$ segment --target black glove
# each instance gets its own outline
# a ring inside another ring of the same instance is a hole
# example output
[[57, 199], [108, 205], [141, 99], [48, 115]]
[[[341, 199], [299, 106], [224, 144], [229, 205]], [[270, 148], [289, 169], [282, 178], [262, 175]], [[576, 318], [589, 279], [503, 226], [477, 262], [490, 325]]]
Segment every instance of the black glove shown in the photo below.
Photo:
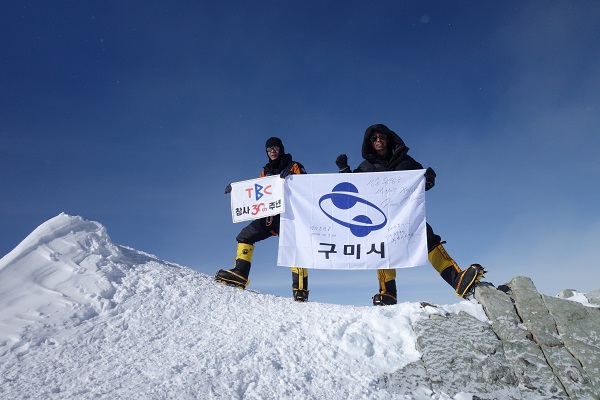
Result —
[[231, 184], [228, 184], [225, 189], [225, 194], [227, 194], [231, 193], [232, 189], [232, 188]]
[[436, 174], [434, 170], [430, 167], [428, 167], [424, 175], [425, 177], [425, 191], [427, 191], [432, 188], [434, 187]]
[[287, 168], [283, 169], [280, 173], [280, 177], [285, 179], [287, 176], [291, 174], [291, 170]]
[[337, 157], [335, 162], [339, 169], [339, 172], [350, 172], [350, 168], [348, 164], [348, 158], [346, 154], [342, 154]]

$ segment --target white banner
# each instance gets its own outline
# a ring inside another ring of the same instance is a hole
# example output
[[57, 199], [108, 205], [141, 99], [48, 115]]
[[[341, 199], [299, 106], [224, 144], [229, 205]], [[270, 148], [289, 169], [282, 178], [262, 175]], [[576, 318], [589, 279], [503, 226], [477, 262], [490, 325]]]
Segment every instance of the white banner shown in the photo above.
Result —
[[277, 175], [232, 183], [231, 200], [231, 209], [233, 222], [235, 223], [248, 220], [257, 219], [282, 213], [285, 209], [283, 197], [283, 184], [284, 180]]
[[425, 188], [424, 170], [392, 172], [292, 175], [285, 180], [285, 211], [281, 216], [281, 221], [278, 256], [278, 265], [328, 269], [380, 269], [412, 267], [427, 264], [427, 248], [424, 186]]

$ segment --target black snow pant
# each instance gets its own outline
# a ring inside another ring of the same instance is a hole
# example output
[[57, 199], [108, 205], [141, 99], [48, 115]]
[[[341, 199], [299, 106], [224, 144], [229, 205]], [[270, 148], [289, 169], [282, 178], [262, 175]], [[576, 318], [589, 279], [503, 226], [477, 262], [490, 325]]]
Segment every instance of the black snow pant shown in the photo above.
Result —
[[243, 243], [253, 245], [257, 242], [268, 238], [272, 236], [278, 236], [280, 225], [280, 215], [275, 215], [275, 216], [258, 219], [251, 222], [251, 223], [241, 230], [236, 239], [238, 243]]

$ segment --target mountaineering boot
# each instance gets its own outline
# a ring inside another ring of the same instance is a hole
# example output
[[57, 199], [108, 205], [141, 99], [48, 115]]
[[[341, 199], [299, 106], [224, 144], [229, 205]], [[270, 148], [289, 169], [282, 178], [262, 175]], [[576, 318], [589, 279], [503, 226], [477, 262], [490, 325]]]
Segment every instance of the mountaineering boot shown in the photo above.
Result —
[[442, 245], [442, 242], [431, 248], [428, 254], [429, 261], [447, 283], [453, 287], [457, 296], [467, 299], [472, 293], [476, 284], [478, 283], [486, 272], [482, 266], [478, 264], [473, 264], [463, 271], [452, 258], [451, 258]]
[[466, 299], [473, 294], [474, 289], [477, 284], [483, 277], [486, 271], [484, 269], [480, 264], [472, 264], [466, 269], [460, 272], [460, 278], [456, 288], [456, 293], [457, 295]]
[[379, 269], [377, 270], [380, 287], [380, 293], [374, 295], [372, 299], [373, 301], [373, 305], [378, 306], [394, 305], [397, 304], [397, 292], [395, 279], [396, 277], [396, 269]]
[[291, 267], [292, 275], [292, 281], [293, 297], [295, 301], [300, 302], [306, 302], [308, 299], [309, 290], [308, 289], [308, 270], [305, 268]]
[[237, 253], [235, 261], [235, 265], [233, 269], [227, 270], [222, 269], [217, 272], [215, 279], [219, 282], [244, 289], [249, 283], [248, 275], [249, 275], [254, 247], [255, 246], [243, 243], [238, 243], [237, 249]]

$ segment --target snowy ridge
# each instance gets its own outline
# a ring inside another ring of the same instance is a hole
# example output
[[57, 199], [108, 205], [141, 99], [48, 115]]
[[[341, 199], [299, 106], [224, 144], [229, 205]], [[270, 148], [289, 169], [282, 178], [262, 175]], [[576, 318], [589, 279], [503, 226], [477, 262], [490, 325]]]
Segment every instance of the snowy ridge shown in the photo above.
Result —
[[0, 315], [1, 340], [18, 340], [18, 331], [33, 322], [39, 322], [54, 314], [73, 313], [88, 314], [105, 307], [115, 290], [109, 278], [116, 273], [108, 261], [119, 257], [119, 251], [110, 241], [104, 229], [100, 224], [61, 214], [40, 226], [12, 251], [0, 261], [0, 290], [3, 306]]
[[[344, 306], [314, 303], [296, 303], [289, 299], [231, 288], [215, 283], [212, 277], [158, 259], [142, 252], [113, 244], [101, 224], [61, 213], [39, 227], [13, 251], [0, 260], [0, 398], [176, 398], [180, 399], [213, 398], [285, 399], [290, 398], [388, 398], [390, 394], [381, 384], [381, 378], [419, 360], [413, 324], [436, 314], [465, 312], [486, 323], [487, 319], [478, 303], [463, 302], [452, 306], [424, 307], [415, 302], [385, 308]], [[434, 393], [424, 385], [400, 399], [451, 399], [447, 394]], [[459, 394], [454, 399], [471, 399]]]

